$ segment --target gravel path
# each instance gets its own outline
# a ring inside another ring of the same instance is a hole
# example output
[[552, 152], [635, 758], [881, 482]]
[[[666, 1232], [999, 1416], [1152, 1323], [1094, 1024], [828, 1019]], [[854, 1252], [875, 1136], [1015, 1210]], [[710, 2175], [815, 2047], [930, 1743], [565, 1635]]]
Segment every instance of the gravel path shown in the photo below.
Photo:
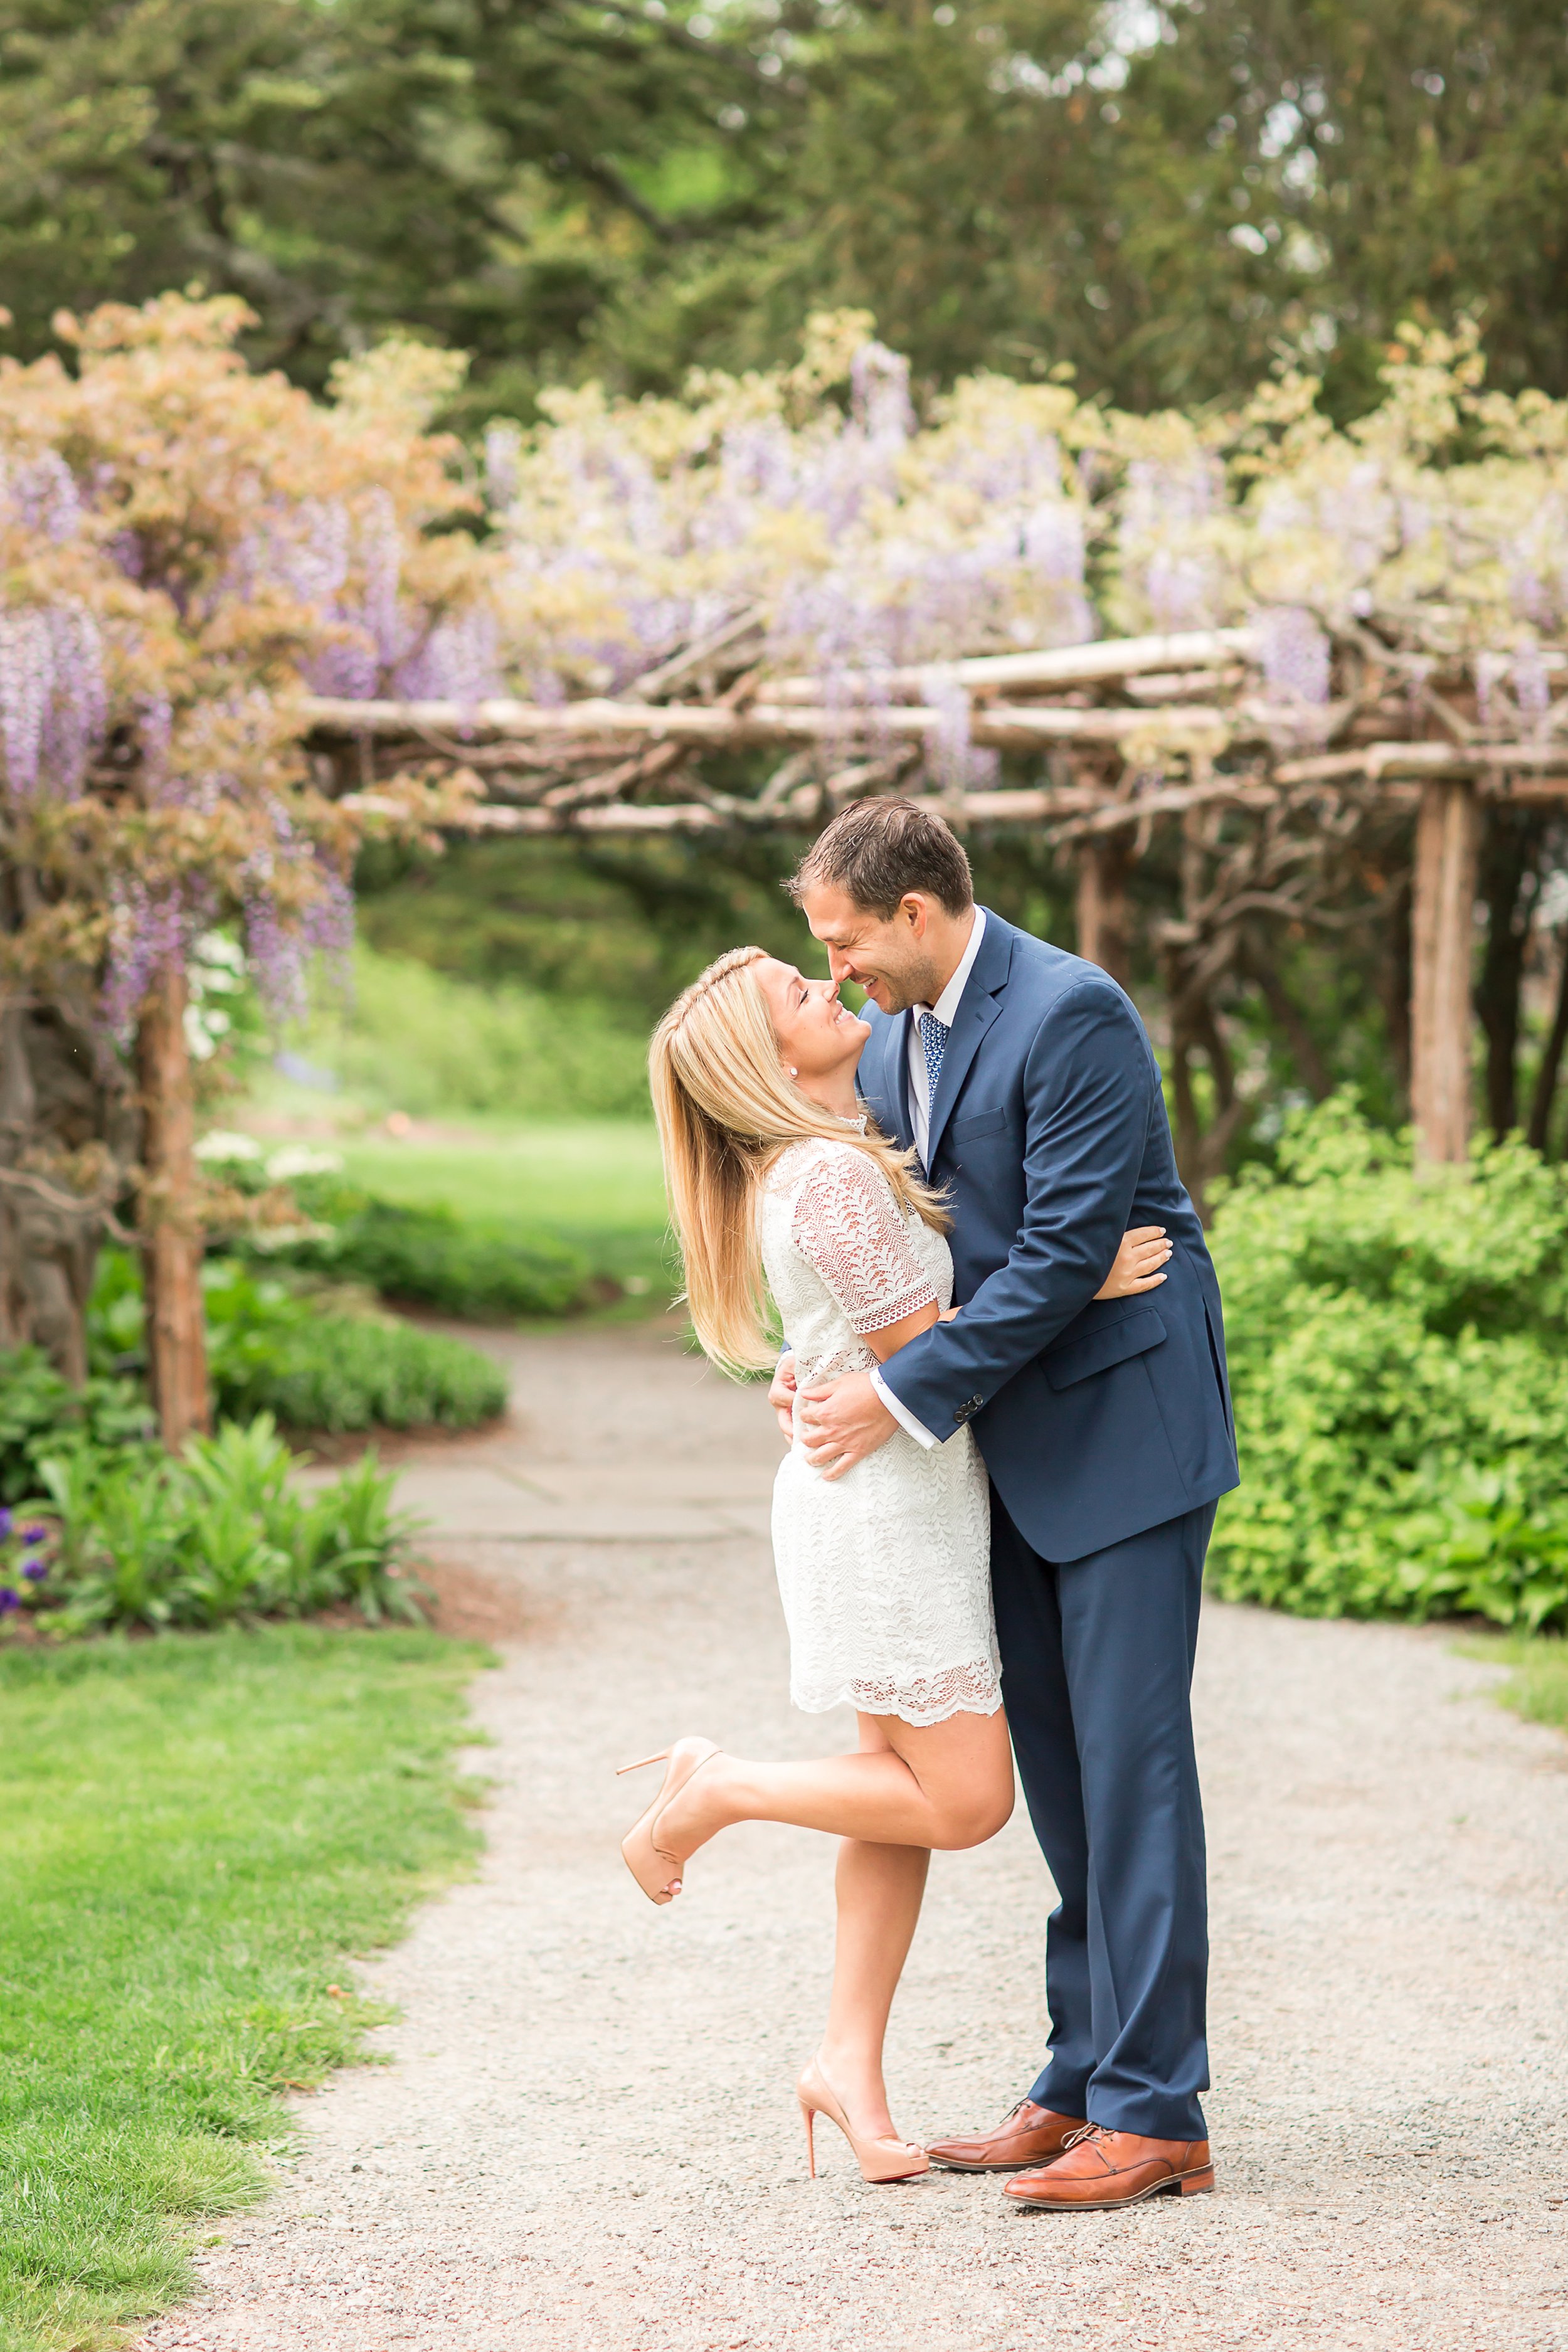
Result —
[[[713, 2352], [790, 2345], [920, 2352], [1300, 2345], [1460, 2352], [1568, 2346], [1568, 1742], [1513, 1719], [1486, 1696], [1492, 1671], [1455, 1657], [1443, 1635], [1209, 1609], [1199, 1659], [1199, 1713], [1214, 1890], [1213, 2128], [1221, 2193], [1093, 2217], [1015, 2214], [993, 2181], [938, 2174], [896, 2190], [865, 2189], [827, 2126], [825, 2176], [810, 2184], [789, 2086], [821, 2018], [831, 1948], [830, 1858], [810, 1834], [764, 1828], [731, 1832], [691, 1868], [685, 1896], [660, 1914], [636, 1891], [615, 1844], [637, 1800], [610, 1766], [689, 1727], [754, 1751], [800, 1755], [843, 1742], [844, 1724], [790, 1715], [782, 1631], [760, 1514], [775, 1455], [763, 1400], [716, 1382], [661, 1335], [590, 1334], [498, 1343], [516, 1364], [519, 1423], [505, 1437], [424, 1457], [421, 1495], [516, 1599], [526, 1631], [476, 1687], [475, 1711], [497, 1744], [474, 1760], [497, 1781], [484, 1875], [425, 1911], [407, 1942], [362, 1973], [403, 2015], [381, 2039], [395, 2059], [301, 2103], [309, 2147], [276, 2202], [202, 2258], [208, 2299], [153, 2326], [145, 2352]], [[992, 2121], [1028, 2083], [1042, 2047], [1040, 1948], [1048, 1885], [1022, 1813], [978, 1853], [941, 1857], [891, 2035], [889, 2074], [900, 2128], [921, 2137]], [[699, 1531], [635, 1538], [639, 1477], [669, 1523]], [[492, 1489], [523, 1497], [516, 1533]]]

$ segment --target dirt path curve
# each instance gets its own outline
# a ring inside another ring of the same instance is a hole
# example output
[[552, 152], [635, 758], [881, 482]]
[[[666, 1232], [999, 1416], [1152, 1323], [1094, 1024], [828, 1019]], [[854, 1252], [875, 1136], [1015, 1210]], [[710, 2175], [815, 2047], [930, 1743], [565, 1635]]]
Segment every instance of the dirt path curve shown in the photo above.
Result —
[[[675, 1908], [657, 1913], [634, 1888], [615, 1848], [635, 1801], [610, 1766], [689, 1727], [753, 1750], [802, 1754], [842, 1741], [841, 1723], [792, 1717], [763, 1517], [775, 1452], [762, 1399], [720, 1384], [663, 1336], [592, 1333], [501, 1343], [516, 1368], [516, 1430], [422, 1458], [408, 1486], [523, 1601], [529, 1629], [475, 1691], [497, 1786], [483, 1877], [426, 1910], [408, 1942], [363, 1973], [404, 2015], [384, 2037], [393, 2066], [351, 2073], [304, 2108], [310, 2148], [278, 2200], [203, 2260], [210, 2299], [153, 2327], [147, 2352], [720, 2352], [790, 2345], [919, 2352], [1303, 2345], [1437, 2352], [1568, 2347], [1568, 1742], [1515, 1721], [1485, 1696], [1490, 1670], [1457, 1659], [1441, 1635], [1210, 1609], [1200, 1652], [1200, 1722], [1214, 1878], [1213, 2127], [1222, 2193], [1098, 2217], [1015, 2214], [991, 2181], [936, 2174], [903, 2189], [866, 2189], [826, 2129], [826, 2176], [810, 2184], [789, 2086], [820, 2018], [830, 1951], [830, 1862], [812, 1836], [763, 1828], [734, 1833], [697, 1864]], [[917, 2137], [990, 2121], [1027, 2084], [1042, 2043], [1040, 1948], [1048, 1884], [1021, 1813], [979, 1853], [940, 1859], [891, 2042], [896, 2116]]]

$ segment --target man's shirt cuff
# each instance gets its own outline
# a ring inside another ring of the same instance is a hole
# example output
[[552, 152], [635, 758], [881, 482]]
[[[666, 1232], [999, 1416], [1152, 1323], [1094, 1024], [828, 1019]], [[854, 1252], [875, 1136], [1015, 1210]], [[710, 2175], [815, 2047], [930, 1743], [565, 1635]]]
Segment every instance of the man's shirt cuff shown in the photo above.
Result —
[[903, 1429], [925, 1449], [931, 1450], [939, 1443], [932, 1433], [922, 1424], [882, 1379], [879, 1370], [871, 1369], [870, 1377], [874, 1388], [883, 1402]]

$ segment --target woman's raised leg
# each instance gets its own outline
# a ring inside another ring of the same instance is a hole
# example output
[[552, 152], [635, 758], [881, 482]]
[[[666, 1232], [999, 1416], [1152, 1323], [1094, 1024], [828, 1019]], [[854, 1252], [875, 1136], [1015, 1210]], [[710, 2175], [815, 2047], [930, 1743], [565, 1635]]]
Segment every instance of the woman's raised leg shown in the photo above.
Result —
[[657, 1815], [658, 1850], [682, 1863], [721, 1828], [746, 1820], [769, 1820], [881, 1845], [951, 1850], [980, 1844], [1003, 1826], [1011, 1812], [1014, 1795], [1013, 1766], [1005, 1717], [1000, 1709], [988, 1717], [960, 1712], [937, 1724], [919, 1727], [892, 1716], [863, 1716], [862, 1726], [875, 1726], [880, 1744], [850, 1753], [797, 1763], [760, 1763], [721, 1752], [711, 1757]]

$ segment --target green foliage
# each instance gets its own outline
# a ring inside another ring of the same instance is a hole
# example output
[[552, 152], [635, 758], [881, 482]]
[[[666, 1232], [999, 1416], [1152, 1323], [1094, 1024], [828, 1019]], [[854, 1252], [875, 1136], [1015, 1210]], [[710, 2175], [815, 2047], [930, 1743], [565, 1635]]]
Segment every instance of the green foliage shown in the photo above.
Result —
[[[439, 856], [373, 845], [361, 858], [355, 882], [362, 947], [356, 1001], [341, 1049], [323, 1022], [307, 1049], [373, 1108], [502, 1111], [511, 1118], [585, 1117], [600, 1108], [647, 1118], [646, 1037], [674, 996], [713, 958], [741, 941], [752, 941], [816, 974], [827, 962], [780, 887], [809, 841], [806, 834], [589, 845], [533, 838], [455, 843]], [[979, 898], [1023, 928], [1064, 938], [1070, 902], [1061, 876], [1038, 843], [1014, 832], [998, 844], [976, 827], [967, 841]], [[524, 1003], [529, 1023], [560, 1057], [555, 1073], [530, 1091], [470, 1084], [471, 1063], [451, 1049], [484, 1004]], [[435, 1084], [425, 1101], [404, 1101], [398, 1077], [414, 1034], [428, 1034]], [[352, 1038], [367, 1018], [384, 1020], [390, 1045], [384, 1065], [355, 1060]], [[452, 989], [444, 975], [477, 985]]]
[[[489, 1358], [460, 1340], [375, 1312], [342, 1313], [240, 1257], [212, 1257], [203, 1266], [209, 1378], [216, 1412], [237, 1419], [266, 1411], [291, 1428], [342, 1431], [425, 1424], [465, 1428], [492, 1417], [505, 1407], [505, 1377]], [[510, 1307], [510, 1311], [557, 1312], [582, 1286], [584, 1263], [569, 1251], [486, 1234], [438, 1211], [403, 1210], [349, 1192], [352, 1209], [342, 1229], [352, 1244], [340, 1251], [336, 1235], [299, 1245], [300, 1261], [459, 1312]], [[89, 1340], [101, 1361], [140, 1367], [142, 1316], [140, 1272], [127, 1253], [103, 1253], [89, 1318]], [[127, 1381], [100, 1382], [100, 1423], [132, 1426], [137, 1393]], [[5, 1429], [12, 1382], [0, 1371], [0, 1434]], [[37, 1433], [16, 1450], [21, 1462], [37, 1459], [42, 1441]], [[70, 1392], [58, 1382], [64, 1423], [70, 1426]], [[0, 1451], [0, 1479], [10, 1456]]]
[[1244, 1485], [1221, 1508], [1212, 1579], [1218, 1592], [1319, 1615], [1389, 1613], [1417, 1619], [1470, 1612], [1529, 1630], [1568, 1624], [1568, 1357], [1563, 1318], [1568, 1301], [1568, 1176], [1515, 1141], [1478, 1150], [1468, 1171], [1413, 1172], [1407, 1140], [1372, 1129], [1342, 1096], [1287, 1123], [1275, 1173], [1248, 1170], [1226, 1193], [1213, 1242], [1223, 1288]]
[[226, 1391], [233, 1411], [271, 1411], [290, 1428], [335, 1432], [434, 1425], [465, 1429], [492, 1419], [506, 1407], [507, 1381], [501, 1367], [462, 1341], [387, 1318], [310, 1316], [272, 1360], [257, 1365]]
[[28, 1347], [0, 1356], [0, 1504], [13, 1505], [36, 1487], [39, 1452], [58, 1450], [68, 1440], [103, 1449], [133, 1444], [151, 1435], [153, 1415], [137, 1384], [123, 1378], [93, 1376], [81, 1391], [73, 1390], [38, 1349]]
[[[426, 1115], [460, 1110], [503, 1113], [517, 1118], [647, 1115], [647, 1032], [564, 992], [548, 996], [471, 961], [466, 969], [483, 987], [443, 978], [424, 963], [361, 947], [356, 955], [354, 996], [342, 1016], [322, 1016], [305, 1035], [301, 1049], [370, 1108]], [[464, 970], [462, 936], [479, 910], [439, 901], [439, 927], [451, 926], [458, 936], [433, 961]]]
[[344, 1185], [300, 1187], [304, 1204], [331, 1227], [328, 1235], [268, 1255], [366, 1283], [385, 1297], [470, 1318], [560, 1315], [580, 1301], [589, 1275], [588, 1262], [579, 1252], [544, 1234], [525, 1234], [500, 1221], [462, 1215], [440, 1205], [392, 1203]]
[[357, 1633], [282, 1625], [260, 1631], [0, 1654], [0, 2339], [10, 2352], [52, 2352], [120, 2343], [119, 2328], [192, 2293], [188, 2224], [256, 2204], [273, 2182], [264, 2154], [292, 2137], [279, 2089], [317, 2084], [363, 2053], [362, 2030], [384, 2015], [354, 1993], [345, 1958], [394, 1938], [418, 1895], [467, 1865], [476, 1844], [449, 1759], [468, 1729], [462, 1689], [483, 1654], [421, 1632]]
[[927, 382], [981, 367], [1038, 374], [1067, 364], [1088, 390], [1135, 407], [1234, 397], [1284, 348], [1328, 353], [1336, 411], [1371, 404], [1381, 347], [1405, 316], [1487, 307], [1501, 381], [1568, 385], [1564, 255], [1556, 220], [1568, 127], [1568, 71], [1556, 13], [1535, 0], [1492, 14], [1479, 37], [1469, 11], [1376, 0], [1359, 9], [1238, 0], [1156, 13], [1065, 0], [968, 0], [952, 15], [922, 5], [842, 10], [803, 0], [718, 10], [598, 8], [573, 0], [498, 10], [467, 0], [260, 0], [242, 12], [198, 0], [105, 11], [78, 0], [15, 0], [0, 73], [0, 269], [22, 351], [42, 347], [56, 304], [140, 297], [199, 276], [258, 308], [257, 353], [319, 385], [333, 358], [399, 325], [477, 356], [465, 416], [528, 413], [542, 387], [595, 372], [632, 391], [671, 388], [690, 363], [763, 365], [788, 356], [809, 310], [866, 304]]
[[212, 1626], [240, 1618], [304, 1615], [348, 1602], [373, 1623], [388, 1615], [418, 1619], [416, 1591], [406, 1567], [416, 1522], [391, 1507], [395, 1475], [381, 1472], [373, 1452], [332, 1483], [310, 1495], [293, 1479], [294, 1460], [269, 1415], [261, 1412], [246, 1426], [226, 1422], [212, 1438], [192, 1438], [176, 1460], [148, 1445], [104, 1453], [83, 1445], [38, 1462], [40, 1494], [28, 1507], [47, 1529], [46, 1578], [26, 1592], [42, 1628], [73, 1634], [109, 1625]]
[[1497, 1698], [1527, 1720], [1568, 1730], [1568, 1642], [1559, 1635], [1531, 1637], [1484, 1635], [1468, 1640], [1461, 1645], [1466, 1654], [1513, 1669], [1510, 1679], [1496, 1689]]
[[[721, 219], [737, 192], [724, 161], [734, 142], [714, 121], [728, 101], [764, 89], [729, 38], [693, 38], [672, 8], [669, 21], [561, 0], [499, 11], [470, 0], [260, 1], [242, 11], [208, 0], [100, 12], [80, 0], [21, 0], [8, 11], [0, 102], [0, 268], [26, 342], [36, 348], [57, 302], [140, 297], [196, 278], [242, 292], [259, 309], [258, 355], [319, 384], [333, 360], [400, 322], [434, 341], [483, 351], [506, 406], [529, 394], [673, 238]], [[636, 187], [665, 180], [658, 199], [683, 216], [671, 223]], [[718, 177], [678, 166], [682, 152], [719, 165]]]

